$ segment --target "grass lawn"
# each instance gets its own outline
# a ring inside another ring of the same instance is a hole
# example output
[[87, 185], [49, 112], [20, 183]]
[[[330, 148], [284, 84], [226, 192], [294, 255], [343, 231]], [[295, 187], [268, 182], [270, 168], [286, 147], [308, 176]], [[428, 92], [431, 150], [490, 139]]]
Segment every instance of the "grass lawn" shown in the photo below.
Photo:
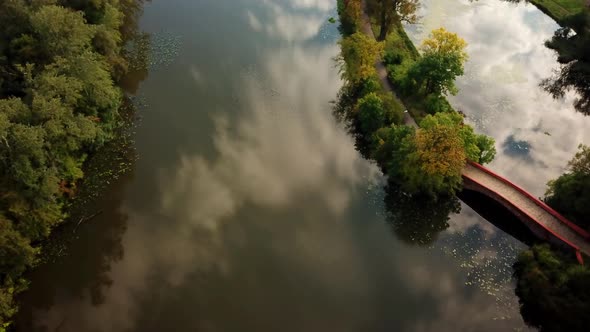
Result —
[[532, 3], [538, 7], [547, 14], [555, 19], [559, 22], [566, 17], [580, 12], [587, 9], [587, 0], [528, 0]]

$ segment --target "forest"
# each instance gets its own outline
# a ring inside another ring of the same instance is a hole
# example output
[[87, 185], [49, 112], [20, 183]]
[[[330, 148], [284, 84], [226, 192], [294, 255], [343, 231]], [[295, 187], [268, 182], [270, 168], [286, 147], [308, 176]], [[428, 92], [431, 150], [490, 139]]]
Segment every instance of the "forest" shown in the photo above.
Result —
[[123, 44], [126, 32], [124, 28], [137, 8], [138, 0], [5, 0], [0, 3], [0, 332], [10, 327], [10, 319], [17, 311], [14, 297], [28, 286], [22, 274], [35, 265], [42, 250], [41, 241], [66, 217], [69, 199], [75, 195], [77, 183], [84, 175], [84, 161], [107, 141], [113, 139], [115, 131], [123, 121], [119, 112], [123, 102], [123, 94], [117, 83], [127, 71], [129, 66]]

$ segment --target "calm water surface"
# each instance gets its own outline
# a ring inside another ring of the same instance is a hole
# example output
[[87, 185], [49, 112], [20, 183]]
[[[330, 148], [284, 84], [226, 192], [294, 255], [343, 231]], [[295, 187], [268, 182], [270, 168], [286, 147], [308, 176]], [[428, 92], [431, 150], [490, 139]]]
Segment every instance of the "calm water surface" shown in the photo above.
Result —
[[[418, 204], [404, 203], [404, 197], [384, 193], [382, 177], [375, 166], [358, 155], [350, 137], [331, 116], [330, 101], [335, 99], [341, 82], [332, 58], [338, 54], [338, 27], [327, 22], [335, 13], [335, 0], [156, 0], [146, 5], [141, 27], [153, 37], [154, 53], [166, 61], [156, 61], [136, 94], [142, 119], [135, 135], [138, 158], [131, 173], [116, 182], [98, 203], [104, 213], [81, 225], [65, 255], [33, 272], [31, 290], [24, 295], [17, 325], [20, 331], [114, 332], [137, 331], [488, 331], [527, 330], [518, 311], [510, 267], [524, 245], [484, 219], [466, 205], [447, 222]], [[495, 137], [500, 153], [492, 167], [537, 194], [542, 194], [545, 181], [558, 175], [578, 143], [588, 138], [582, 129], [589, 121], [574, 113], [569, 101], [554, 101], [536, 85], [555, 65], [554, 56], [541, 45], [558, 26], [532, 7], [489, 1], [475, 3], [447, 0], [428, 3], [424, 10], [424, 25], [411, 29], [417, 41], [432, 28], [443, 25], [465, 37], [470, 44], [467, 75], [458, 82], [462, 92], [451, 101], [465, 112], [478, 129]]]

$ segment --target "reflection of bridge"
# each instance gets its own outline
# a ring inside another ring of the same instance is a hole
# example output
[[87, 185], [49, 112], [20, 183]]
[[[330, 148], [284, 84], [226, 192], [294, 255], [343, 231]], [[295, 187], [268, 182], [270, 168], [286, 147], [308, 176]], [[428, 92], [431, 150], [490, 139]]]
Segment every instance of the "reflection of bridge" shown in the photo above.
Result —
[[516, 216], [534, 233], [539, 237], [552, 243], [574, 249], [579, 262], [583, 264], [582, 253], [590, 256], [590, 233], [569, 221], [544, 203], [516, 185], [477, 163], [469, 162], [463, 171], [464, 188], [482, 193], [498, 202], [508, 209]]

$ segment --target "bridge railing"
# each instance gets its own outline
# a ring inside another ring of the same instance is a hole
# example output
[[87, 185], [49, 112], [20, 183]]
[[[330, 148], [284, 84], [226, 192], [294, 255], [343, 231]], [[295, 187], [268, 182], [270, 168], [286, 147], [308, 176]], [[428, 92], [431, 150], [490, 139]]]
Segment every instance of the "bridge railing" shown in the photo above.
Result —
[[568, 220], [552, 208], [545, 203], [539, 199], [535, 197], [522, 188], [501, 176], [497, 174], [485, 167], [477, 163], [469, 161], [468, 163], [495, 178], [503, 183], [508, 185], [513, 188], [526, 197], [553, 216], [561, 222], [586, 239], [590, 239], [590, 233], [579, 226], [575, 224]]

